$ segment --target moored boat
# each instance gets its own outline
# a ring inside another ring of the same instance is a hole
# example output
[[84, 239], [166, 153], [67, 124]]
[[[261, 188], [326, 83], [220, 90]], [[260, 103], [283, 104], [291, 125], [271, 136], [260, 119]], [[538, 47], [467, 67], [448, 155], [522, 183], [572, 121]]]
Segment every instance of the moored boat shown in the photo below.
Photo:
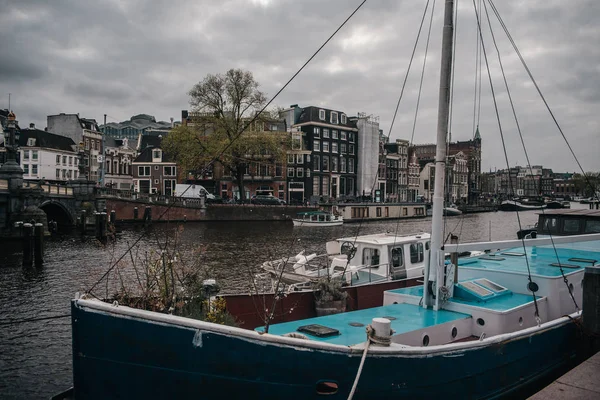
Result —
[[294, 226], [317, 227], [339, 226], [343, 224], [343, 217], [339, 215], [333, 213], [321, 211], [309, 211], [298, 213], [296, 217], [292, 219]]
[[514, 200], [505, 200], [499, 205], [498, 209], [501, 211], [523, 211], [538, 210], [543, 208], [547, 208], [545, 204], [533, 203], [527, 203], [522, 201]]

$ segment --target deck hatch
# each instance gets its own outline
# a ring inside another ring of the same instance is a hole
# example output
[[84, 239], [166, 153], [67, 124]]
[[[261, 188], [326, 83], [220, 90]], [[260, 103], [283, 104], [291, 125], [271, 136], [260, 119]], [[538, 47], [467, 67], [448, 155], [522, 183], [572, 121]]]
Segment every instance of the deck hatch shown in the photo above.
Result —
[[580, 268], [582, 267], [577, 265], [571, 264], [557, 263], [553, 263], [549, 265], [552, 266], [557, 267], [561, 267], [562, 266], [564, 268], [575, 269]]
[[460, 284], [466, 289], [482, 297], [485, 297], [493, 295], [493, 292], [471, 281], [466, 281], [468, 282], [461, 282]]
[[484, 260], [501, 261], [505, 260], [505, 258], [496, 256], [497, 255], [484, 255], [477, 258]]
[[575, 258], [569, 258], [568, 261], [585, 263], [589, 263], [593, 265], [597, 262], [597, 260], [591, 259], [582, 258], [578, 258], [574, 257]]
[[339, 330], [317, 324], [309, 324], [311, 325], [306, 325], [298, 327], [297, 331], [319, 337], [327, 337], [340, 335]]
[[482, 278], [480, 279], [475, 280], [476, 283], [482, 286], [487, 289], [491, 290], [495, 292], [501, 292], [507, 290], [506, 288], [488, 280], [489, 279]]

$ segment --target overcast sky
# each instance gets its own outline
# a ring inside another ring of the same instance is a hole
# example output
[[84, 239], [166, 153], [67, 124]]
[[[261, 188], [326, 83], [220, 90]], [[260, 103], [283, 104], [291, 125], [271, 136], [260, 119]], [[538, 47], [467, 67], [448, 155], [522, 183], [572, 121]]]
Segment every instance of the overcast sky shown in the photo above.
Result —
[[[221, 73], [233, 67], [251, 71], [268, 97], [274, 94], [354, 9], [361, 0], [95, 0], [0, 0], [0, 108], [8, 108], [8, 93], [21, 126], [31, 123], [44, 128], [47, 114], [74, 113], [101, 121], [106, 112], [109, 122], [125, 120], [138, 113], [152, 114], [159, 120], [180, 119], [181, 109], [189, 109], [187, 91], [208, 73]], [[496, 0], [498, 9], [585, 171], [600, 171], [600, 3], [596, 0]], [[324, 106], [354, 115], [361, 112], [380, 117], [380, 127], [388, 133], [426, 0], [369, 0], [341, 31], [275, 101], [276, 105]], [[495, 19], [492, 23], [530, 161], [558, 171], [578, 171], [574, 159]], [[459, 12], [452, 140], [467, 140], [473, 137], [476, 30], [472, 0], [459, 0]], [[437, 0], [420, 104], [413, 141], [418, 144], [435, 142], [443, 0]], [[511, 166], [526, 164], [488, 27], [484, 25], [484, 38]], [[483, 141], [482, 170], [507, 167], [484, 63], [480, 126]], [[411, 139], [426, 35], [425, 29], [390, 138]]]

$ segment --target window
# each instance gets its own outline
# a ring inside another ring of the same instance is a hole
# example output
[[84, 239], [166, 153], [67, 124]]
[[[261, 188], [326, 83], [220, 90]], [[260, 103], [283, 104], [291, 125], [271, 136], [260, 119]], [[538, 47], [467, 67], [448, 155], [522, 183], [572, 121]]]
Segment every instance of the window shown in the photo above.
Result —
[[291, 167], [290, 167], [286, 170], [288, 171], [287, 174], [288, 177], [294, 177], [294, 172], [295, 168]]
[[580, 232], [580, 220], [578, 219], [565, 219], [563, 223], [563, 227], [564, 233], [571, 234], [575, 234]]
[[86, 138], [85, 141], [85, 149], [88, 150], [89, 150], [90, 146], [90, 142], [88, 138]]
[[348, 135], [349, 141], [352, 143], [354, 143], [354, 134], [353, 132], [349, 132]]
[[354, 159], [352, 158], [351, 157], [348, 161], [348, 172], [350, 173], [354, 173]]
[[346, 161], [345, 157], [341, 156], [340, 159], [340, 172], [345, 173], [346, 171]]
[[421, 243], [414, 243], [410, 245], [410, 255], [411, 263], [413, 264], [417, 263], [422, 262], [424, 257], [423, 244]]
[[355, 154], [354, 151], [354, 145], [350, 144], [352, 145], [349, 145], [349, 154], [353, 155]]
[[281, 164], [277, 163], [276, 162], [275, 169], [275, 176], [278, 177], [282, 177], [283, 172], [283, 166]]
[[585, 232], [583, 233], [600, 233], [600, 221], [596, 220], [587, 220], [585, 224]]
[[29, 160], [30, 158], [30, 152], [29, 150], [25, 150], [24, 152], [23, 150], [23, 159], [25, 160]]
[[558, 219], [555, 217], [545, 217], [542, 225], [543, 227], [542, 232], [546, 233], [548, 232], [553, 233], [557, 233], [558, 231]]
[[316, 155], [314, 156], [313, 157], [313, 170], [316, 171], [320, 171], [320, 156]]
[[148, 166], [139, 166], [138, 169], [138, 176], [150, 176], [150, 167]]
[[347, 140], [346, 132], [344, 131], [340, 131], [340, 139], [343, 140]]
[[397, 268], [403, 266], [403, 256], [402, 247], [396, 247], [391, 250], [391, 264], [393, 268]]
[[298, 164], [302, 164], [304, 163], [304, 159], [303, 154], [297, 154], [296, 157], [296, 163]]
[[161, 155], [161, 151], [160, 149], [156, 149], [152, 151], [152, 156], [154, 161], [154, 159], [159, 159], [159, 161], [162, 157]]
[[314, 137], [320, 137], [320, 128], [316, 127], [313, 128], [313, 133]]
[[60, 169], [56, 169], [56, 179], [60, 179]]
[[323, 143], [323, 147], [322, 152], [327, 153], [329, 152], [329, 142], [324, 141]]
[[325, 110], [321, 109], [319, 111], [319, 118], [320, 120], [324, 120], [326, 119], [326, 115]]
[[295, 158], [294, 154], [288, 154], [287, 160], [288, 164], [294, 164], [294, 160]]
[[69, 156], [68, 162], [70, 167], [71, 166], [73, 165], [73, 157], [71, 156]]
[[325, 195], [329, 195], [329, 177], [325, 176], [323, 176], [322, 179], [322, 195], [327, 196]]
[[300, 178], [302, 178], [304, 175], [304, 169], [302, 167], [298, 167], [300, 168], [297, 168], [296, 172], [296, 176]]
[[331, 159], [331, 164], [332, 168], [331, 169], [333, 172], [337, 172], [338, 170], [338, 158], [334, 156], [332, 156]]
[[23, 165], [22, 168], [23, 166], [24, 175], [29, 175], [29, 164], [23, 164]]
[[313, 145], [313, 151], [320, 151], [320, 141], [318, 140], [314, 140]]
[[164, 175], [167, 176], [175, 176], [176, 174], [176, 168], [173, 166], [165, 166], [164, 169]]
[[67, 156], [63, 155], [62, 158], [62, 165], [67, 165]]
[[330, 122], [333, 124], [338, 124], [338, 113], [332, 111], [330, 114]]
[[159, 166], [157, 164], [155, 167], [154, 165], [154, 170], [159, 170]]
[[301, 150], [302, 148], [302, 137], [301, 133], [292, 133], [292, 149], [295, 150]]
[[338, 131], [336, 130], [332, 130], [332, 139], [338, 139]]
[[380, 254], [378, 249], [370, 248], [364, 248], [363, 251], [363, 259], [362, 261], [363, 265], [374, 266], [378, 266], [380, 262]]
[[317, 196], [318, 195], [320, 194], [319, 189], [320, 185], [319, 184], [319, 176], [314, 176], [313, 179], [313, 195]]
[[329, 135], [329, 129], [323, 129], [323, 138], [327, 138], [331, 137]]
[[154, 181], [154, 184], [158, 184], [159, 182], [158, 178], [157, 180], [156, 178]]
[[347, 147], [345, 143], [342, 143], [340, 146], [340, 151], [341, 149], [340, 153], [342, 154], [346, 154], [347, 152]]
[[322, 171], [325, 172], [329, 172], [329, 157], [327, 156], [323, 156], [322, 161]]
[[333, 142], [332, 145], [331, 152], [334, 153], [338, 153], [338, 144], [337, 142]]

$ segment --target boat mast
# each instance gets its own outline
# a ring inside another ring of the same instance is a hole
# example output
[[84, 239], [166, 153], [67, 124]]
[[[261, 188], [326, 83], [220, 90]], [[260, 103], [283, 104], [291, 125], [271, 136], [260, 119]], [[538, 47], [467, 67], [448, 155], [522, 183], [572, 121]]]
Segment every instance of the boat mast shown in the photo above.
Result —
[[428, 289], [431, 284], [426, 281], [424, 291], [424, 306], [432, 305], [436, 311], [440, 306], [440, 287], [444, 286], [444, 253], [442, 249], [443, 243], [443, 215], [447, 146], [447, 136], [448, 132], [452, 66], [453, 44], [453, 36], [454, 0], [445, 0], [445, 6], [441, 61], [437, 136], [436, 147], [436, 159], [432, 217], [431, 250], [429, 265], [429, 276], [428, 280], [434, 282], [433, 289], [435, 300], [433, 305]]

